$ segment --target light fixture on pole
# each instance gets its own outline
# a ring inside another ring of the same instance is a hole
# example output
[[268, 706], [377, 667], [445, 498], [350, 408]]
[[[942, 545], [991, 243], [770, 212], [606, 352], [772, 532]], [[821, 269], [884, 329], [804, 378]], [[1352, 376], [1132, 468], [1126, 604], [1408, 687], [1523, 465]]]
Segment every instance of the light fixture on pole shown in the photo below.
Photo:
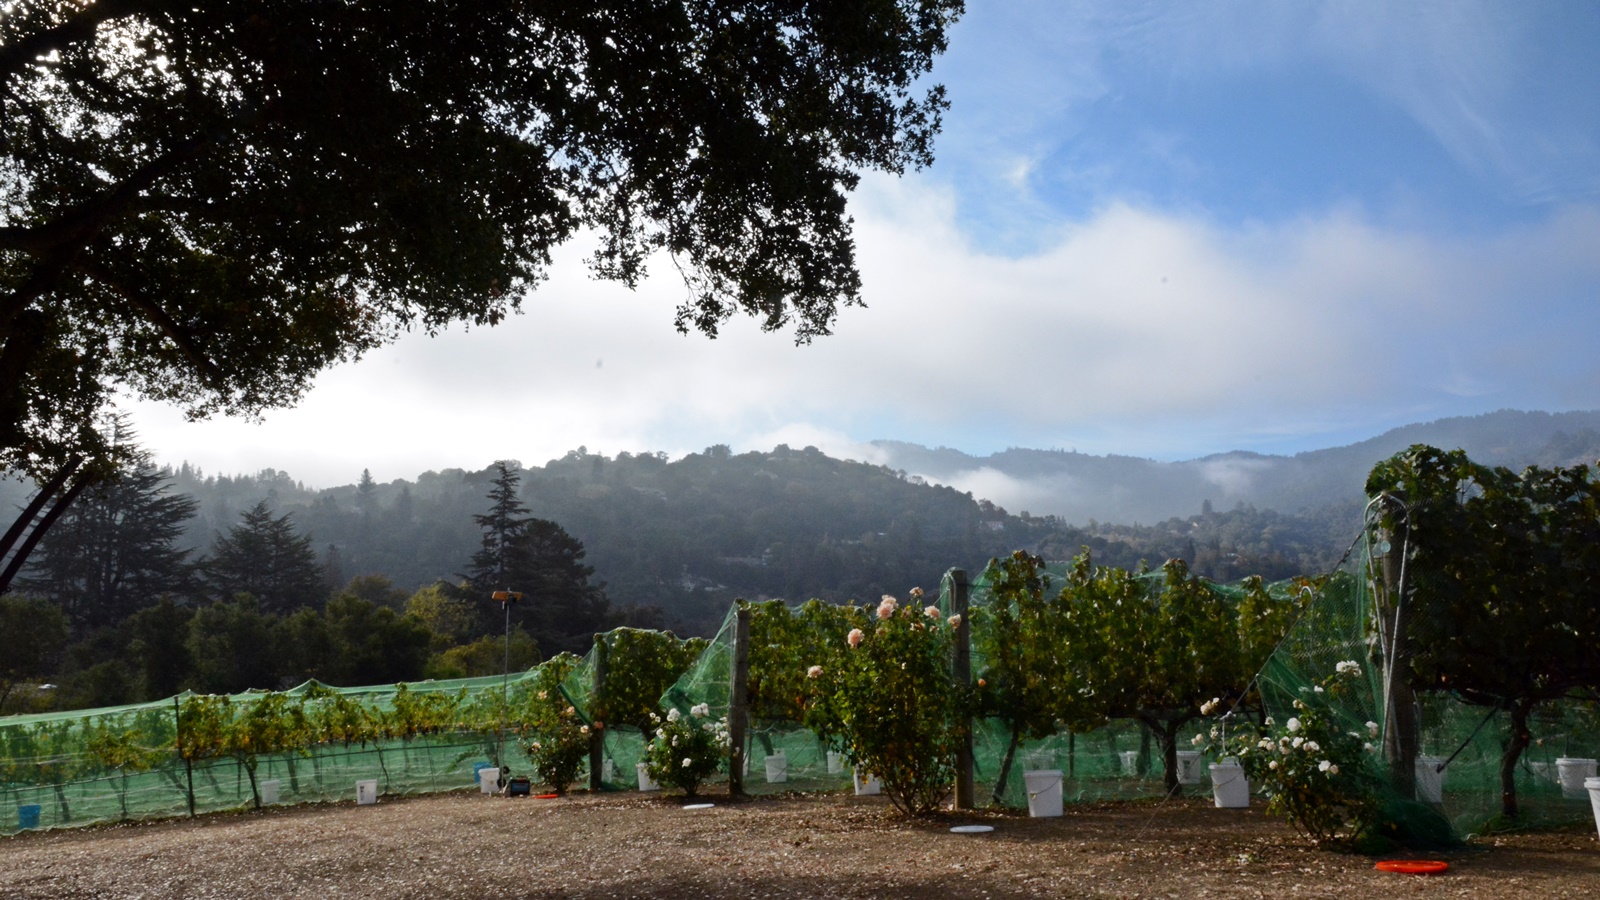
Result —
[[504, 735], [506, 727], [509, 704], [508, 686], [509, 682], [509, 652], [510, 648], [509, 635], [510, 623], [509, 619], [511, 605], [522, 599], [523, 593], [507, 590], [499, 590], [492, 593], [492, 599], [503, 604], [505, 623], [505, 644], [502, 695], [502, 709], [500, 729], [497, 739], [497, 764], [504, 767]]

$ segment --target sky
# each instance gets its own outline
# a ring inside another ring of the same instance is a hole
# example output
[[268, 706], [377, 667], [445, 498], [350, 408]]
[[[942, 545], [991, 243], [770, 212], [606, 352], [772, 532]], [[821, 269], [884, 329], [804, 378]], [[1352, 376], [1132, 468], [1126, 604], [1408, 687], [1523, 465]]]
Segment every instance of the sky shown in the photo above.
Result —
[[725, 443], [737, 452], [814, 445], [833, 455], [879, 462], [873, 439], [903, 440], [982, 455], [1017, 446], [1180, 460], [1234, 449], [1284, 454], [1352, 443], [1404, 424], [1508, 408], [1558, 411], [1600, 408], [1600, 52], [1600, 4], [1570, 0], [1155, 3], [979, 0], [955, 27], [930, 79], [946, 85], [951, 103], [932, 167], [898, 178], [869, 173], [851, 199], [866, 308], [844, 309], [832, 335], [805, 346], [736, 321], [716, 340], [677, 334], [672, 317], [686, 290], [666, 259], [634, 291], [590, 277], [582, 239], [559, 249], [548, 280], [525, 299], [522, 314], [494, 328], [417, 334], [324, 373], [298, 407], [268, 412], [263, 421], [186, 422], [177, 409], [128, 400], [136, 429], [159, 461], [226, 475], [275, 468], [318, 488], [353, 483], [366, 468], [381, 482], [447, 468], [480, 469], [501, 458], [538, 466], [571, 450], [686, 453]]

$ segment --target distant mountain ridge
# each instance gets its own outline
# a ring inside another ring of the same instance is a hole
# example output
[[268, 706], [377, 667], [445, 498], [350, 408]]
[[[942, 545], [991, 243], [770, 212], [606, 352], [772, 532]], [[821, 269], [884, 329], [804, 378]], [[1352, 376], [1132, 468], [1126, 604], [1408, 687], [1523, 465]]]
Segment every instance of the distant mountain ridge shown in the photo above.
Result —
[[1149, 523], [1196, 514], [1207, 501], [1220, 510], [1240, 505], [1297, 513], [1361, 500], [1365, 476], [1375, 463], [1418, 443], [1465, 451], [1476, 461], [1513, 468], [1594, 463], [1600, 456], [1600, 411], [1555, 413], [1505, 410], [1470, 417], [1456, 417], [1402, 426], [1353, 445], [1278, 456], [1237, 451], [1172, 463], [1121, 455], [1095, 456], [1076, 452], [1011, 449], [979, 458], [945, 447], [930, 449], [916, 444], [887, 440], [873, 442], [888, 466], [983, 497], [1010, 510], [1057, 517], [1073, 525], [1090, 522]]

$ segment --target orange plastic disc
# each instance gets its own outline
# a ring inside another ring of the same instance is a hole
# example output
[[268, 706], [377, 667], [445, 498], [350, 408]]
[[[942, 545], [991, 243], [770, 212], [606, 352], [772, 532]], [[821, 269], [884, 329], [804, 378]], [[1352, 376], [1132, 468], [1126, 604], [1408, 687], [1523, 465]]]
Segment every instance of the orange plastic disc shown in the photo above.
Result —
[[560, 796], [555, 793], [548, 793], [544, 794], [535, 795], [535, 799], [556, 799]]
[[1443, 873], [1449, 869], [1448, 863], [1442, 861], [1426, 860], [1386, 860], [1376, 863], [1375, 868], [1379, 870], [1404, 874], [1427, 875]]

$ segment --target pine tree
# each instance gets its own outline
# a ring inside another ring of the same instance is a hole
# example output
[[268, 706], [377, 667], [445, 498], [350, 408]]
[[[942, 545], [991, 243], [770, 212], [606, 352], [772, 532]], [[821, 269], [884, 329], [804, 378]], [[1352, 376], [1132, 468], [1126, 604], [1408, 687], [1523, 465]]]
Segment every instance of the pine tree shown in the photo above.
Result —
[[216, 540], [211, 558], [204, 564], [208, 584], [215, 598], [226, 600], [239, 593], [248, 593], [256, 598], [263, 612], [271, 613], [292, 611], [303, 606], [320, 606], [326, 594], [323, 584], [323, 573], [313, 549], [311, 536], [298, 534], [291, 522], [291, 514], [274, 517], [266, 501], [262, 501], [241, 515], [242, 521]]
[[114, 442], [121, 445], [127, 463], [115, 476], [86, 490], [43, 538], [21, 586], [26, 592], [52, 600], [64, 611], [77, 629], [85, 630], [112, 625], [156, 601], [163, 594], [187, 595], [194, 587], [195, 566], [187, 558], [192, 551], [175, 546], [198, 507], [191, 497], [166, 493], [174, 476], [169, 469], [157, 469], [150, 454], [132, 443], [132, 434], [120, 419], [112, 423]]
[[473, 555], [467, 573], [463, 574], [476, 592], [486, 593], [507, 587], [506, 579], [511, 573], [513, 546], [526, 529], [532, 518], [518, 496], [521, 478], [515, 463], [502, 460], [494, 463], [497, 473], [487, 498], [491, 501], [489, 513], [474, 515], [474, 521], [483, 531], [481, 549]]

